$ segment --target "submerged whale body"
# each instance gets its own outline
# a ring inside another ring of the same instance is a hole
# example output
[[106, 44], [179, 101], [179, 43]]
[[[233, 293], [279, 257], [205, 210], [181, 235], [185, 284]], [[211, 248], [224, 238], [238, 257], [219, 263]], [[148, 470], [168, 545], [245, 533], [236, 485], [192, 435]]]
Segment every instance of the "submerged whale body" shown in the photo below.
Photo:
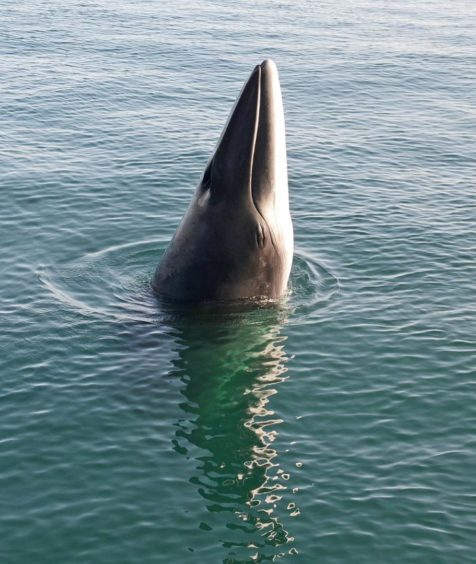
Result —
[[293, 230], [289, 209], [284, 117], [278, 74], [275, 64], [269, 59], [256, 66], [241, 91], [215, 150], [207, 165], [202, 179], [182, 220], [153, 277], [152, 285], [158, 295], [178, 302], [224, 302], [238, 300], [270, 300], [282, 297], [286, 292], [293, 254]]

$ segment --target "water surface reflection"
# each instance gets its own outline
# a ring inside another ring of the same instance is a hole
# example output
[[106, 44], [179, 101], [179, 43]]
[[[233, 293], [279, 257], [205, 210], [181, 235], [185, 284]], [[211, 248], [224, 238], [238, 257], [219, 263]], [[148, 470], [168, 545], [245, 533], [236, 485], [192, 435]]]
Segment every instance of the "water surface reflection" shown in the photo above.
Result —
[[297, 514], [298, 510], [292, 500], [289, 474], [280, 465], [275, 443], [282, 421], [272, 408], [272, 399], [287, 376], [285, 344], [286, 337], [280, 333], [286, 316], [281, 311], [261, 311], [254, 314], [212, 315], [195, 321], [176, 325], [174, 332], [178, 340], [180, 353], [171, 372], [184, 382], [182, 403], [183, 417], [176, 424], [173, 449], [195, 462], [190, 480], [206, 502], [206, 520], [199, 526], [204, 530], [219, 532], [221, 542], [228, 551], [225, 563], [270, 560], [297, 552], [291, 534], [286, 528], [289, 517]]

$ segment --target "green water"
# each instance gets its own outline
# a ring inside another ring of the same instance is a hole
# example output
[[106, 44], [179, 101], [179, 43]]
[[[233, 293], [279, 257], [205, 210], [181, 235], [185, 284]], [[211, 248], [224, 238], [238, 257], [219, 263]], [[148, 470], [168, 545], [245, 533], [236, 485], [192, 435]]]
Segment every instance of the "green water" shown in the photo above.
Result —
[[[0, 562], [5, 564], [134, 563], [230, 563], [286, 560], [307, 563], [473, 563], [476, 559], [476, 321], [475, 90], [474, 4], [468, 1], [380, 2], [193, 2], [17, 1], [0, 1], [0, 271]], [[149, 280], [188, 203], [235, 98], [253, 66], [268, 56], [274, 59], [280, 72], [286, 115], [290, 195], [296, 242], [289, 298], [277, 309], [189, 314], [159, 305], [149, 288]]]

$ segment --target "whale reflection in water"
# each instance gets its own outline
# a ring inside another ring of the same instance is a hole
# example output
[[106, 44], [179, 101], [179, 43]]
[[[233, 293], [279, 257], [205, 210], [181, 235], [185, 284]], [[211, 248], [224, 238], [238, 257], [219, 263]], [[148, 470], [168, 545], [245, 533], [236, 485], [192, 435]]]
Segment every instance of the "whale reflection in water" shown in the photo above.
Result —
[[214, 538], [219, 539], [229, 552], [224, 562], [241, 562], [243, 557], [261, 561], [297, 552], [293, 538], [287, 529], [292, 517], [299, 513], [294, 502], [289, 473], [280, 467], [279, 456], [275, 444], [282, 421], [271, 409], [271, 397], [277, 394], [279, 387], [286, 378], [285, 336], [281, 335], [284, 313], [276, 311], [262, 311], [246, 314], [211, 316], [208, 323], [184, 323], [173, 330], [180, 343], [180, 356], [174, 363], [172, 374], [178, 376], [184, 384], [182, 391], [185, 400], [181, 406], [185, 417], [176, 423], [177, 428], [174, 439], [174, 449], [196, 463], [190, 479], [206, 502], [206, 512], [200, 528], [215, 532]]

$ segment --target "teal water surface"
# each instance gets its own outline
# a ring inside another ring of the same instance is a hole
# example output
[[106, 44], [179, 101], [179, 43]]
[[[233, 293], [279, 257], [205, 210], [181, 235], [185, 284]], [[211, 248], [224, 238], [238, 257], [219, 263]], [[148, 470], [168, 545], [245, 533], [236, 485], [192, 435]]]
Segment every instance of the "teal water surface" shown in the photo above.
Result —
[[[0, 562], [5, 564], [228, 563], [286, 560], [307, 563], [472, 563], [476, 561], [476, 196], [475, 179], [476, 84], [475, 5], [469, 1], [283, 1], [241, 2], [130, 0], [0, 1], [0, 272]], [[234, 100], [252, 67], [267, 57], [274, 59], [280, 72], [286, 114], [290, 196], [297, 245], [288, 298], [278, 309], [190, 314], [161, 306], [150, 291], [149, 279], [189, 201]]]

